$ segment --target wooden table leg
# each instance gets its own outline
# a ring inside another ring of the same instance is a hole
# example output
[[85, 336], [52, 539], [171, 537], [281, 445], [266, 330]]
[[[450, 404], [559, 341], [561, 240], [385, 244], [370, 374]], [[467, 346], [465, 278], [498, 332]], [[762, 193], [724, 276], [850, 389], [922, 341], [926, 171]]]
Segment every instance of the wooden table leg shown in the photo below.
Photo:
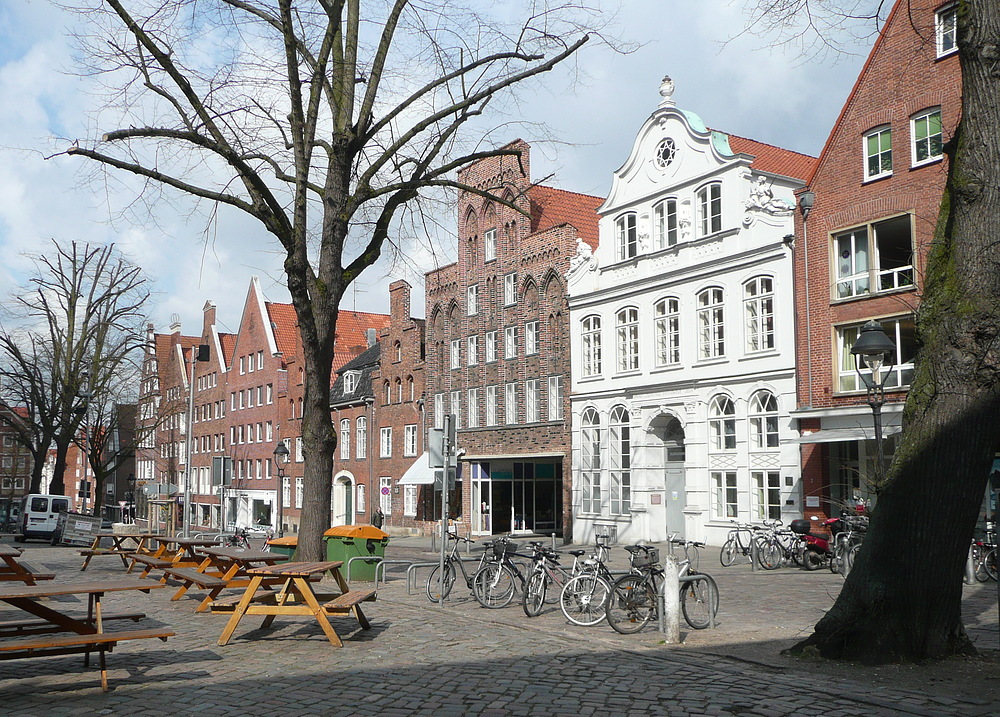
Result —
[[326, 635], [329, 641], [336, 647], [342, 647], [343, 644], [329, 620], [325, 610], [319, 603], [312, 589], [310, 582], [307, 578], [296, 577], [295, 582], [301, 593], [303, 599], [310, 609]]
[[218, 645], [223, 646], [227, 644], [251, 602], [261, 582], [261, 576], [254, 576], [246, 589], [244, 595], [235, 608], [234, 613], [231, 617], [218, 641]]

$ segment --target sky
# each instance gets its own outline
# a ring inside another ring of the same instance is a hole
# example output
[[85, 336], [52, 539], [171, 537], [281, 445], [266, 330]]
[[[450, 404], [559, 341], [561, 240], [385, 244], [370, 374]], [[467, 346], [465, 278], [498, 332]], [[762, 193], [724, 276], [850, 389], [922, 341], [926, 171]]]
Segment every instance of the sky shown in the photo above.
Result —
[[[68, 32], [77, 20], [45, 0], [0, 0], [0, 297], [22, 286], [32, 267], [25, 255], [44, 251], [48, 240], [114, 243], [151, 278], [150, 322], [162, 333], [178, 315], [184, 334], [200, 334], [204, 302], [214, 301], [223, 330], [236, 331], [251, 275], [258, 277], [269, 301], [289, 301], [274, 243], [251, 219], [227, 215], [211, 226], [183, 200], [157, 199], [156, 223], [142, 219], [142, 206], [123, 216], [128, 200], [120, 186], [92, 180], [86, 160], [62, 156], [45, 159], [56, 148], [67, 148], [75, 138], [95, 137], [101, 132], [100, 97], [89, 80], [78, 75]], [[803, 57], [797, 47], [771, 48], [762, 38], [747, 36], [722, 44], [740, 33], [745, 21], [743, 0], [624, 0], [614, 34], [641, 47], [631, 54], [618, 54], [595, 42], [583, 48], [574, 67], [558, 68], [544, 76], [543, 88], [521, 95], [519, 110], [528, 122], [543, 124], [555, 142], [544, 143], [525, 125], [512, 134], [532, 142], [532, 178], [549, 177], [547, 185], [603, 197], [608, 192], [614, 171], [625, 161], [639, 127], [659, 103], [658, 87], [665, 74], [674, 80], [677, 107], [697, 113], [710, 128], [817, 156], [871, 47], [872, 37], [844, 45], [849, 54]], [[377, 265], [361, 276], [341, 308], [388, 313], [388, 283], [402, 277], [414, 285], [414, 315], [423, 315], [421, 270]], [[455, 249], [445, 246], [436, 260], [447, 264]]]

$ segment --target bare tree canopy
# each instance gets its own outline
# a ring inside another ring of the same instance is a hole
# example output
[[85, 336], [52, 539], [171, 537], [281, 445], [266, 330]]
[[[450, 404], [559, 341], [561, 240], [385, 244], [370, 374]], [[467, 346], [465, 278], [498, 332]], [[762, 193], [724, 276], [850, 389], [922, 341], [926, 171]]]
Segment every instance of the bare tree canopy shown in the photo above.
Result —
[[79, 36], [93, 73], [103, 73], [110, 94], [101, 123], [117, 122], [96, 141], [84, 141], [67, 152], [143, 178], [149, 182], [254, 216], [278, 242], [303, 345], [305, 372], [303, 435], [305, 466], [300, 555], [315, 560], [322, 555], [321, 533], [327, 527], [335, 437], [329, 411], [330, 376], [338, 306], [348, 286], [379, 258], [405, 212], [422, 194], [452, 187], [487, 194], [498, 187], [459, 187], [454, 171], [473, 160], [515, 151], [494, 146], [484, 122], [488, 105], [575, 54], [602, 20], [598, 12], [573, 2], [534, 0], [479, 9], [483, 4], [453, 0], [164, 0], [155, 3], [109, 0], [88, 3], [83, 16], [89, 29]]
[[56, 461], [50, 490], [58, 495], [64, 491], [63, 473], [66, 466], [66, 450], [75, 439], [86, 416], [85, 403], [102, 404], [108, 396], [124, 397], [123, 387], [132, 386], [135, 352], [142, 346], [144, 311], [149, 296], [141, 270], [118, 253], [114, 246], [64, 245], [53, 242], [52, 251], [35, 256], [36, 276], [4, 302], [4, 319], [0, 327], [0, 408], [0, 419], [12, 426], [19, 442], [32, 453], [34, 461], [30, 492], [39, 492], [45, 455], [50, 447], [56, 447]]

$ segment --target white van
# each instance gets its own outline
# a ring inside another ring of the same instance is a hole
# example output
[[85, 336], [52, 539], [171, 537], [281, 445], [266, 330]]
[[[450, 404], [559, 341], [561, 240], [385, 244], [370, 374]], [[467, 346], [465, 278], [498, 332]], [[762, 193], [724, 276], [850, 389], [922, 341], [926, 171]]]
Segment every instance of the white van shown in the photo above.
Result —
[[33, 494], [29, 494], [22, 499], [21, 508], [21, 540], [36, 538], [50, 540], [57, 530], [59, 514], [70, 509], [70, 500], [67, 496]]

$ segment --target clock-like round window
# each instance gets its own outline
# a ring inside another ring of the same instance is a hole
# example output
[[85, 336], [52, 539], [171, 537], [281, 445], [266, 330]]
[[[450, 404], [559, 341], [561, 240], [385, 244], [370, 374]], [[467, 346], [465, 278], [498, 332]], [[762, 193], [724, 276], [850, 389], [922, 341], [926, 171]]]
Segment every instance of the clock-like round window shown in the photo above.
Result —
[[677, 150], [674, 140], [668, 137], [662, 140], [657, 147], [654, 160], [657, 167], [663, 169], [670, 165], [675, 157]]

